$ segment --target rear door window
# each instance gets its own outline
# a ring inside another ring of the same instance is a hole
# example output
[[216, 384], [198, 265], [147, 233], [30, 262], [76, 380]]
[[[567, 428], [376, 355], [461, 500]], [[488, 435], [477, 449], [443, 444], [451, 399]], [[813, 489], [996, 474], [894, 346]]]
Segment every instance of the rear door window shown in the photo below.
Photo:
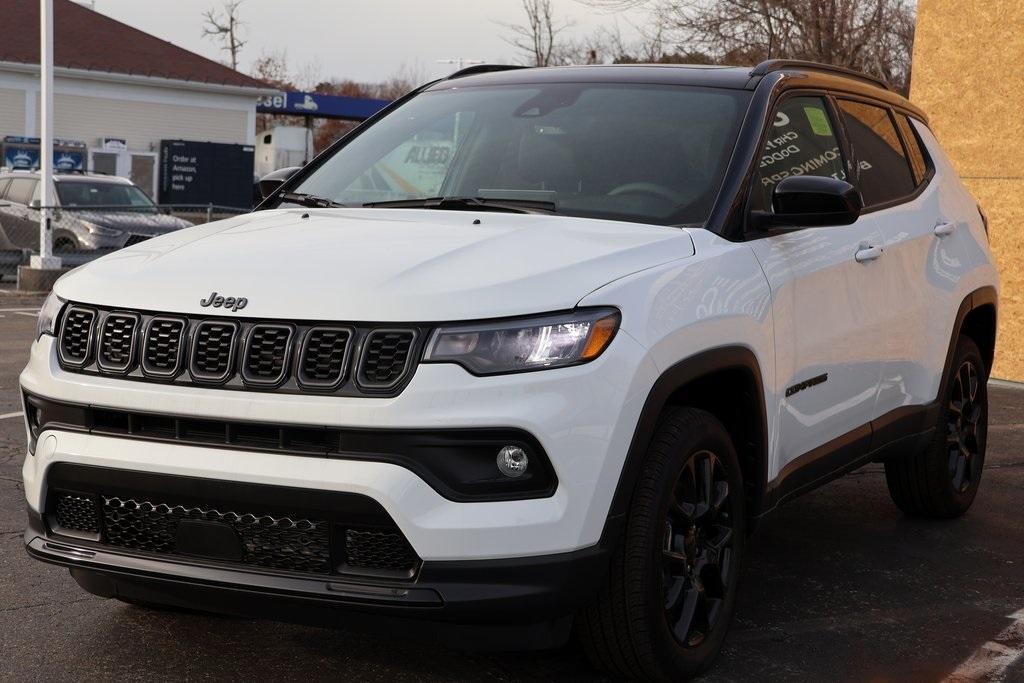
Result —
[[752, 197], [752, 209], [768, 210], [771, 206], [771, 196], [775, 186], [784, 178], [795, 175], [810, 175], [846, 179], [843, 160], [829, 110], [823, 98], [816, 96], [799, 96], [786, 99], [779, 106], [772, 121], [759, 163], [759, 176], [757, 186]]
[[916, 185], [912, 171], [899, 136], [888, 109], [856, 101], [840, 100], [839, 104], [843, 117], [852, 151], [852, 156], [858, 167], [858, 183], [866, 208], [895, 201], [913, 193]]

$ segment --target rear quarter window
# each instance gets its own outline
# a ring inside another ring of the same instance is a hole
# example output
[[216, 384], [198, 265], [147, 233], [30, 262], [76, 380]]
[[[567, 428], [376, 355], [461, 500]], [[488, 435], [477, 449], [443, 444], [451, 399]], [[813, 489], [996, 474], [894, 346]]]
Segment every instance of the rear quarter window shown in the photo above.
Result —
[[904, 115], [897, 115], [896, 119], [905, 143], [916, 185], [920, 185], [928, 173], [928, 162], [923, 147], [910, 119]]
[[912, 194], [917, 185], [897, 130], [887, 108], [856, 101], [840, 100], [839, 104], [858, 171], [857, 181], [866, 207], [889, 203]]

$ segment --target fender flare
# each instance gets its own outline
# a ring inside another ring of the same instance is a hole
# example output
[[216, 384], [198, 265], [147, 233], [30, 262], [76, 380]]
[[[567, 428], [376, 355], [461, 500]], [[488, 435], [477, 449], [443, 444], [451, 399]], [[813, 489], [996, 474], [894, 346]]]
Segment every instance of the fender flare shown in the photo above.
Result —
[[629, 508], [648, 448], [657, 428], [664, 409], [675, 392], [690, 383], [717, 372], [729, 370], [739, 370], [747, 374], [755, 389], [755, 399], [759, 409], [755, 469], [758, 481], [746, 482], [748, 489], [753, 491], [752, 504], [747, 517], [755, 520], [757, 510], [764, 498], [767, 484], [767, 470], [768, 460], [767, 417], [762, 373], [756, 356], [750, 348], [736, 345], [711, 348], [681, 360], [664, 371], [654, 383], [641, 410], [610, 507], [602, 536], [601, 545], [616, 545], [624, 530]]

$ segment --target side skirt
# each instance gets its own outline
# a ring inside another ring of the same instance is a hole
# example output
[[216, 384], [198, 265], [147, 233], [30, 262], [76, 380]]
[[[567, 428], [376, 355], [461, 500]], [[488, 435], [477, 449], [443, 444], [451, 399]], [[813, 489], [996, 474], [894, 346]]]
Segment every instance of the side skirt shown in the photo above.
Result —
[[880, 462], [914, 452], [926, 445], [934, 431], [939, 409], [939, 402], [920, 406], [905, 406], [892, 411], [825, 444], [795, 459], [786, 465], [776, 478], [769, 483], [763, 510], [758, 517], [766, 516], [782, 503], [821, 486], [870, 462]]

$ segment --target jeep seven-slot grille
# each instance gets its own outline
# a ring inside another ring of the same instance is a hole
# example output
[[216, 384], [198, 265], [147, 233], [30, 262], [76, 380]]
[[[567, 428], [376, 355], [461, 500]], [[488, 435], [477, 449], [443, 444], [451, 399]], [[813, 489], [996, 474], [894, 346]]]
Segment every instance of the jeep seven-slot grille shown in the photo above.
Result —
[[59, 341], [59, 355], [64, 364], [74, 367], [81, 367], [87, 364], [91, 359], [92, 341], [96, 312], [90, 309], [75, 306], [68, 309], [62, 324]]
[[[171, 556], [190, 556], [285, 571], [315, 574], [351, 574], [398, 579], [412, 579], [421, 561], [393, 520], [381, 519], [378, 526], [367, 526], [365, 520], [353, 521], [353, 525], [303, 513], [269, 514], [258, 509], [213, 503], [180, 503], [124, 493], [75, 493], [57, 490], [50, 493], [55, 500], [50, 525], [55, 533], [79, 537], [84, 533], [91, 536], [93, 541], [127, 550]], [[228, 547], [207, 547], [204, 552], [189, 546], [187, 535], [196, 528], [188, 525], [199, 525], [201, 530], [215, 527]]]
[[98, 363], [102, 369], [113, 372], [124, 372], [129, 368], [134, 358], [136, 333], [139, 321], [139, 314], [129, 313], [112, 313], [106, 316], [102, 327], [98, 352]]
[[408, 365], [409, 357], [415, 336], [414, 332], [403, 330], [384, 330], [372, 332], [367, 342], [360, 370], [360, 382], [367, 386], [387, 388], [400, 381]]
[[167, 383], [213, 385], [226, 389], [384, 397], [397, 395], [412, 376], [424, 339], [429, 338], [429, 328], [345, 323], [307, 323], [296, 321], [206, 318], [120, 310], [102, 310], [71, 303], [62, 319], [58, 342], [60, 365], [66, 370], [91, 374], [116, 374], [131, 380], [163, 381]]

